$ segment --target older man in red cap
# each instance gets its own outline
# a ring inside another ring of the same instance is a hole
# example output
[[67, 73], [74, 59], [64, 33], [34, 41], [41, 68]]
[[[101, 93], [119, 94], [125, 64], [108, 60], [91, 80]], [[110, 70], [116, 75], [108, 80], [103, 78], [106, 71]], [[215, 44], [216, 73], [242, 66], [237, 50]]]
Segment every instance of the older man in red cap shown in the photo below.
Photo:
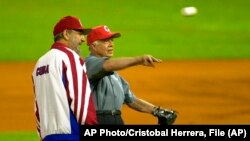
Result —
[[36, 64], [32, 75], [33, 85], [35, 96], [35, 112], [37, 124], [37, 130], [42, 141], [80, 141], [80, 125], [93, 125], [97, 124], [95, 107], [93, 102], [92, 93], [86, 73], [86, 67], [84, 61], [80, 56], [80, 46], [85, 40], [83, 36], [92, 30], [84, 28], [78, 17], [71, 16], [64, 17], [55, 25], [53, 33], [54, 37], [54, 43], [49, 51], [41, 57], [39, 59]]
[[153, 67], [155, 63], [161, 62], [161, 60], [149, 55], [134, 57], [111, 59], [114, 53], [114, 38], [117, 38], [121, 36], [121, 34], [117, 32], [112, 32], [106, 25], [93, 28], [91, 32], [87, 35], [87, 43], [91, 52], [89, 57], [85, 58], [87, 70], [87, 74], [94, 94], [94, 102], [96, 107], [97, 119], [99, 124], [111, 124], [115, 125], [124, 124], [124, 122], [121, 116], [121, 108], [124, 103], [133, 109], [142, 112], [151, 114], [158, 117], [161, 112], [167, 111], [158, 107], [135, 96], [130, 89], [128, 83], [115, 71], [138, 65], [142, 65], [146, 66]]

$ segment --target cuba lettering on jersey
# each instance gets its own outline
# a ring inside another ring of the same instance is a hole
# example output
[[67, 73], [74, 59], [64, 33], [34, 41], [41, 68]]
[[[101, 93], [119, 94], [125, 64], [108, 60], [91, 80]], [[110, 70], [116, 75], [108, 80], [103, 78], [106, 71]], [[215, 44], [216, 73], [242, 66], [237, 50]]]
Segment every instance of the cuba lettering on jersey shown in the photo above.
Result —
[[75, 52], [68, 48], [64, 45], [59, 43], [55, 43], [52, 47], [50, 51], [48, 52], [38, 60], [33, 72], [32, 75], [35, 97], [35, 111], [37, 122], [37, 129], [40, 136], [42, 140], [47, 141], [60, 139], [67, 140], [79, 140], [80, 134], [80, 125], [93, 125], [97, 124], [95, 109], [92, 97], [92, 93], [89, 82], [87, 78], [86, 71], [86, 67], [84, 61]]

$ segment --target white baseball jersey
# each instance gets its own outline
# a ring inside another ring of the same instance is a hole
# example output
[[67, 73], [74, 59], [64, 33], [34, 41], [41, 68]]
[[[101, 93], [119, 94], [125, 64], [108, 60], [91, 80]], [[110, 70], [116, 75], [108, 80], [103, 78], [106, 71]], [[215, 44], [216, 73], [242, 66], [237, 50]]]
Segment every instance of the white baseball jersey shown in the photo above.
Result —
[[35, 111], [37, 122], [37, 129], [40, 136], [42, 140], [46, 141], [58, 139], [73, 139], [78, 140], [80, 135], [79, 126], [84, 124], [90, 125], [97, 124], [96, 117], [95, 109], [92, 97], [92, 93], [89, 82], [86, 75], [86, 67], [84, 62], [82, 58], [76, 53], [72, 50], [68, 48], [64, 45], [60, 43], [54, 43], [50, 51], [40, 58], [37, 63], [32, 74], [33, 83], [35, 96]]

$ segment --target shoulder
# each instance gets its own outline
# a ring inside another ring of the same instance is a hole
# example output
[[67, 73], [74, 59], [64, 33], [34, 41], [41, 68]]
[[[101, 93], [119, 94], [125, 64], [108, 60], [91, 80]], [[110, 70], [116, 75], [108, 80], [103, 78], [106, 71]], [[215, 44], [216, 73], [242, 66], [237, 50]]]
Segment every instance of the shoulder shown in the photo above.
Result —
[[93, 64], [91, 65], [96, 64], [102, 63], [101, 64], [106, 60], [107, 60], [107, 57], [98, 57], [90, 55], [91, 56], [89, 56], [85, 58], [84, 59], [87, 65], [88, 64]]
[[90, 62], [88, 61], [99, 59], [97, 57], [90, 55], [88, 57], [84, 58], [85, 62]]

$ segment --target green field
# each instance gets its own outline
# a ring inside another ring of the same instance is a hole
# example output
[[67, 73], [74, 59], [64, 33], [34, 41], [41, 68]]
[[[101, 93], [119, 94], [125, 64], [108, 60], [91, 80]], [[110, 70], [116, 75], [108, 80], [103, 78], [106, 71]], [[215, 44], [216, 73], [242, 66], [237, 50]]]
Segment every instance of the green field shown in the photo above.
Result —
[[[62, 17], [66, 15], [75, 15], [80, 17], [84, 26], [91, 27], [103, 24], [108, 25], [112, 30], [122, 32], [122, 38], [115, 40], [116, 48], [115, 56], [132, 56], [144, 54], [150, 54], [165, 59], [223, 59], [246, 58], [250, 58], [250, 18], [248, 18], [250, 1], [242, 0], [211, 0], [207, 1], [195, 0], [156, 0], [152, 1], [138, 0], [131, 1], [111, 0], [58, 0], [50, 1], [34, 0], [19, 1], [15, 0], [11, 1], [3, 0], [0, 5], [0, 12], [1, 20], [0, 24], [2, 28], [0, 34], [0, 45], [2, 49], [0, 53], [0, 61], [31, 61], [36, 60], [49, 49], [53, 41], [52, 33], [54, 24]], [[183, 7], [192, 5], [198, 7], [198, 14], [192, 17], [182, 17], [179, 10]], [[88, 55], [87, 45], [83, 45], [83, 56]]]
[[0, 141], [39, 141], [39, 140], [38, 136], [36, 132], [0, 132]]
[[[48, 50], [53, 42], [52, 30], [55, 23], [62, 17], [68, 15], [74, 15], [80, 17], [82, 22], [85, 27], [91, 27], [99, 25], [107, 25], [114, 31], [118, 31], [122, 33], [122, 37], [115, 40], [115, 56], [132, 56], [146, 54], [151, 54], [164, 60], [173, 59], [241, 59], [250, 58], [250, 26], [249, 9], [250, 1], [246, 0], [156, 0], [152, 1], [142, 0], [134, 0], [130, 1], [118, 0], [56, 0], [52, 1], [42, 0], [24, 0], [26, 1], [14, 0], [10, 1], [6, 0], [1, 0], [0, 5], [0, 15], [1, 19], [0, 24], [1, 29], [0, 36], [0, 47], [2, 48], [0, 54], [0, 62], [13, 61], [35, 61]], [[36, 132], [9, 132], [0, 132], [0, 141], [30, 141], [39, 140]], [[180, 13], [181, 8], [186, 6], [196, 6], [198, 9], [198, 14], [192, 17], [183, 17]], [[82, 55], [87, 57], [88, 53], [87, 46], [83, 45]]]

